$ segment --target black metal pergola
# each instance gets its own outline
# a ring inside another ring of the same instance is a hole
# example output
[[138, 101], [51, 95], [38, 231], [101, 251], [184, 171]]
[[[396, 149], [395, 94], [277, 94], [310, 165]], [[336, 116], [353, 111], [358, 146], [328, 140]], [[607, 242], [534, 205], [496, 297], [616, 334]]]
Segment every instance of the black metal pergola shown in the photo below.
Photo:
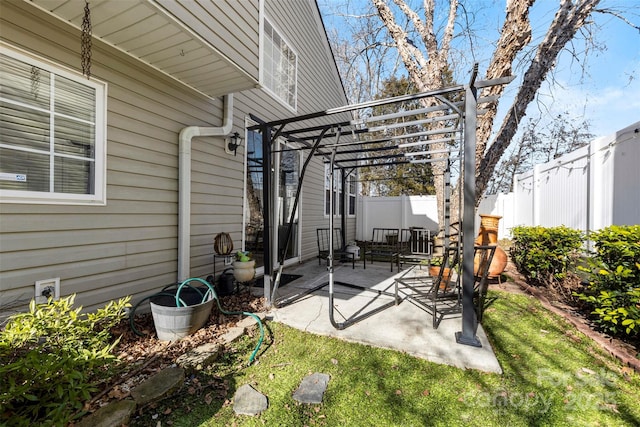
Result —
[[[449, 207], [450, 193], [450, 173], [452, 162], [458, 162], [463, 186], [463, 210], [459, 232], [462, 249], [462, 320], [461, 331], [456, 333], [457, 343], [481, 347], [477, 334], [477, 320], [473, 302], [474, 282], [475, 161], [477, 116], [485, 113], [477, 108], [496, 99], [492, 97], [477, 98], [479, 89], [506, 84], [513, 80], [512, 76], [478, 82], [476, 64], [468, 84], [339, 107], [319, 112], [267, 122], [251, 116], [257, 124], [247, 129], [261, 132], [263, 160], [263, 198], [264, 292], [269, 306], [273, 302], [279, 283], [292, 231], [292, 226], [299, 203], [300, 192], [307, 168], [312, 158], [320, 156], [330, 165], [330, 188], [334, 188], [334, 168], [342, 169], [343, 197], [346, 176], [361, 167], [370, 166], [373, 159], [380, 166], [444, 162], [444, 234], [445, 251], [449, 245], [450, 225]], [[272, 170], [274, 153], [286, 150], [303, 150], [306, 156], [299, 175], [298, 184], [283, 248], [278, 253], [277, 246], [273, 244], [275, 227], [273, 219], [274, 196]], [[338, 323], [334, 319], [334, 290], [333, 241], [330, 241], [328, 263], [329, 279], [330, 321], [335, 328], [342, 329], [359, 320], [364, 316]], [[280, 139], [295, 143], [298, 148], [278, 150], [274, 148]], [[434, 150], [429, 147], [437, 143], [444, 143], [445, 149]], [[334, 213], [334, 197], [329, 197], [329, 212]], [[334, 230], [334, 214], [329, 214], [329, 229]], [[346, 229], [346, 217], [342, 214], [342, 234]], [[280, 266], [276, 273], [274, 268], [278, 261]], [[384, 108], [389, 112], [375, 114]], [[385, 309], [386, 305], [375, 310]]]

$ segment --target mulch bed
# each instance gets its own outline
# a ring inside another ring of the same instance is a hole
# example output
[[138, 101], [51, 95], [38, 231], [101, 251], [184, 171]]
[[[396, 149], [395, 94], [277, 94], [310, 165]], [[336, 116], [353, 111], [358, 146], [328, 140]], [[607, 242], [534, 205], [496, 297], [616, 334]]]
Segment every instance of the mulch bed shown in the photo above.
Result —
[[[156, 334], [151, 313], [136, 314], [134, 326], [143, 336], [136, 335], [130, 326], [128, 318], [112, 329], [112, 334], [121, 338], [114, 352], [123, 363], [118, 376], [103, 384], [99, 393], [86, 403], [84, 409], [92, 412], [111, 401], [118, 400], [128, 397], [132, 389], [149, 377], [174, 363], [179, 356], [205, 343], [222, 343], [221, 337], [246, 316], [238, 315], [226, 315], [221, 313], [215, 303], [210, 317], [206, 325], [195, 333], [175, 342], [159, 341]], [[266, 306], [264, 298], [253, 296], [247, 291], [242, 291], [238, 294], [220, 297], [220, 304], [225, 311], [232, 312], [240, 311], [251, 312], [259, 312], [264, 311]], [[144, 304], [138, 311], [143, 310]]]

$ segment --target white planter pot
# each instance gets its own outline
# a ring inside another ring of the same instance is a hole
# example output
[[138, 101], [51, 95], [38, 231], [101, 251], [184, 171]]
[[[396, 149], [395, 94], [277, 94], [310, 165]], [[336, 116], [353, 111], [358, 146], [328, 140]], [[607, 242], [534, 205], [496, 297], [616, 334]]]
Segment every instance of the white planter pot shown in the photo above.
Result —
[[354, 258], [355, 260], [359, 260], [360, 258], [360, 247], [356, 245], [348, 245], [345, 250], [349, 253], [353, 253], [354, 254]]
[[242, 283], [251, 281], [255, 276], [255, 259], [250, 261], [243, 262], [241, 261], [236, 261], [232, 263], [234, 277], [236, 281]]

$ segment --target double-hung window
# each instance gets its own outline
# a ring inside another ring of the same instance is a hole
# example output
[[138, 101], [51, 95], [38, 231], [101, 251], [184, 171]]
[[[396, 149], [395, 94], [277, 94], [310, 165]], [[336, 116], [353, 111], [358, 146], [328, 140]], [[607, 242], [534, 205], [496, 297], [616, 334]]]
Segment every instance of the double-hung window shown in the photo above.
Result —
[[357, 182], [355, 172], [350, 173], [347, 178], [348, 194], [348, 216], [355, 216], [356, 212], [357, 187]]
[[270, 91], [280, 100], [295, 111], [297, 108], [297, 54], [269, 21], [265, 19], [263, 23], [264, 28], [263, 33], [262, 64], [262, 82], [266, 88]]
[[81, 75], [13, 49], [2, 43], [0, 47], [0, 202], [79, 204], [105, 204], [106, 112], [106, 85], [93, 79], [89, 80]]
[[333, 189], [331, 186], [331, 178], [330, 174], [331, 170], [329, 164], [325, 164], [325, 213], [324, 211], [325, 216], [330, 216], [330, 203], [333, 202], [333, 213], [334, 215], [343, 213], [343, 200], [341, 188], [341, 183], [342, 169], [334, 169], [334, 176]]
[[[324, 215], [329, 217], [330, 209], [330, 201], [333, 196], [333, 212], [335, 216], [338, 212], [341, 216], [344, 211], [344, 203], [341, 185], [343, 170], [341, 169], [334, 169], [334, 177], [333, 190], [331, 186], [330, 169], [329, 164], [325, 164], [325, 178]], [[353, 172], [346, 176], [347, 206], [347, 216], [355, 216], [356, 212], [357, 188], [357, 179], [355, 173]]]

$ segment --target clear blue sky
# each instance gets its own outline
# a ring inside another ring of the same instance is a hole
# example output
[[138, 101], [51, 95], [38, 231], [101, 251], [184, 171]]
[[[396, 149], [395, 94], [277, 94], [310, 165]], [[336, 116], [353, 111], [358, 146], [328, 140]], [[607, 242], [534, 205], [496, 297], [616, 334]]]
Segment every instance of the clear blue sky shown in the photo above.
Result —
[[[537, 117], [540, 109], [546, 114], [553, 115], [567, 111], [577, 121], [587, 120], [591, 125], [591, 132], [597, 136], [608, 135], [635, 122], [640, 121], [640, 32], [610, 15], [594, 14], [594, 21], [600, 27], [595, 30], [594, 37], [603, 48], [588, 54], [585, 71], [566, 53], [562, 53], [557, 63], [554, 85], [545, 84], [538, 94], [540, 102], [529, 106], [526, 116]], [[466, 0], [467, 8], [478, 7], [483, 8], [476, 17], [480, 43], [476, 45], [477, 49], [475, 55], [480, 64], [480, 72], [484, 72], [493, 49], [491, 43], [498, 39], [498, 32], [504, 18], [505, 0]], [[328, 30], [341, 25], [342, 17], [333, 16], [337, 6], [340, 13], [357, 15], [365, 12], [370, 2], [366, 0], [317, 0]], [[534, 42], [542, 39], [558, 5], [558, 0], [538, 0], [530, 13]], [[625, 10], [625, 16], [636, 25], [640, 25], [640, 0], [602, 0], [599, 8], [613, 7], [617, 10]], [[508, 87], [501, 105], [503, 109], [510, 105], [510, 100], [516, 92], [524, 71], [520, 69], [515, 72], [517, 78]], [[583, 50], [583, 45], [577, 44], [578, 50]], [[463, 82], [464, 76], [457, 76]], [[484, 47], [481, 40], [486, 40]]]

